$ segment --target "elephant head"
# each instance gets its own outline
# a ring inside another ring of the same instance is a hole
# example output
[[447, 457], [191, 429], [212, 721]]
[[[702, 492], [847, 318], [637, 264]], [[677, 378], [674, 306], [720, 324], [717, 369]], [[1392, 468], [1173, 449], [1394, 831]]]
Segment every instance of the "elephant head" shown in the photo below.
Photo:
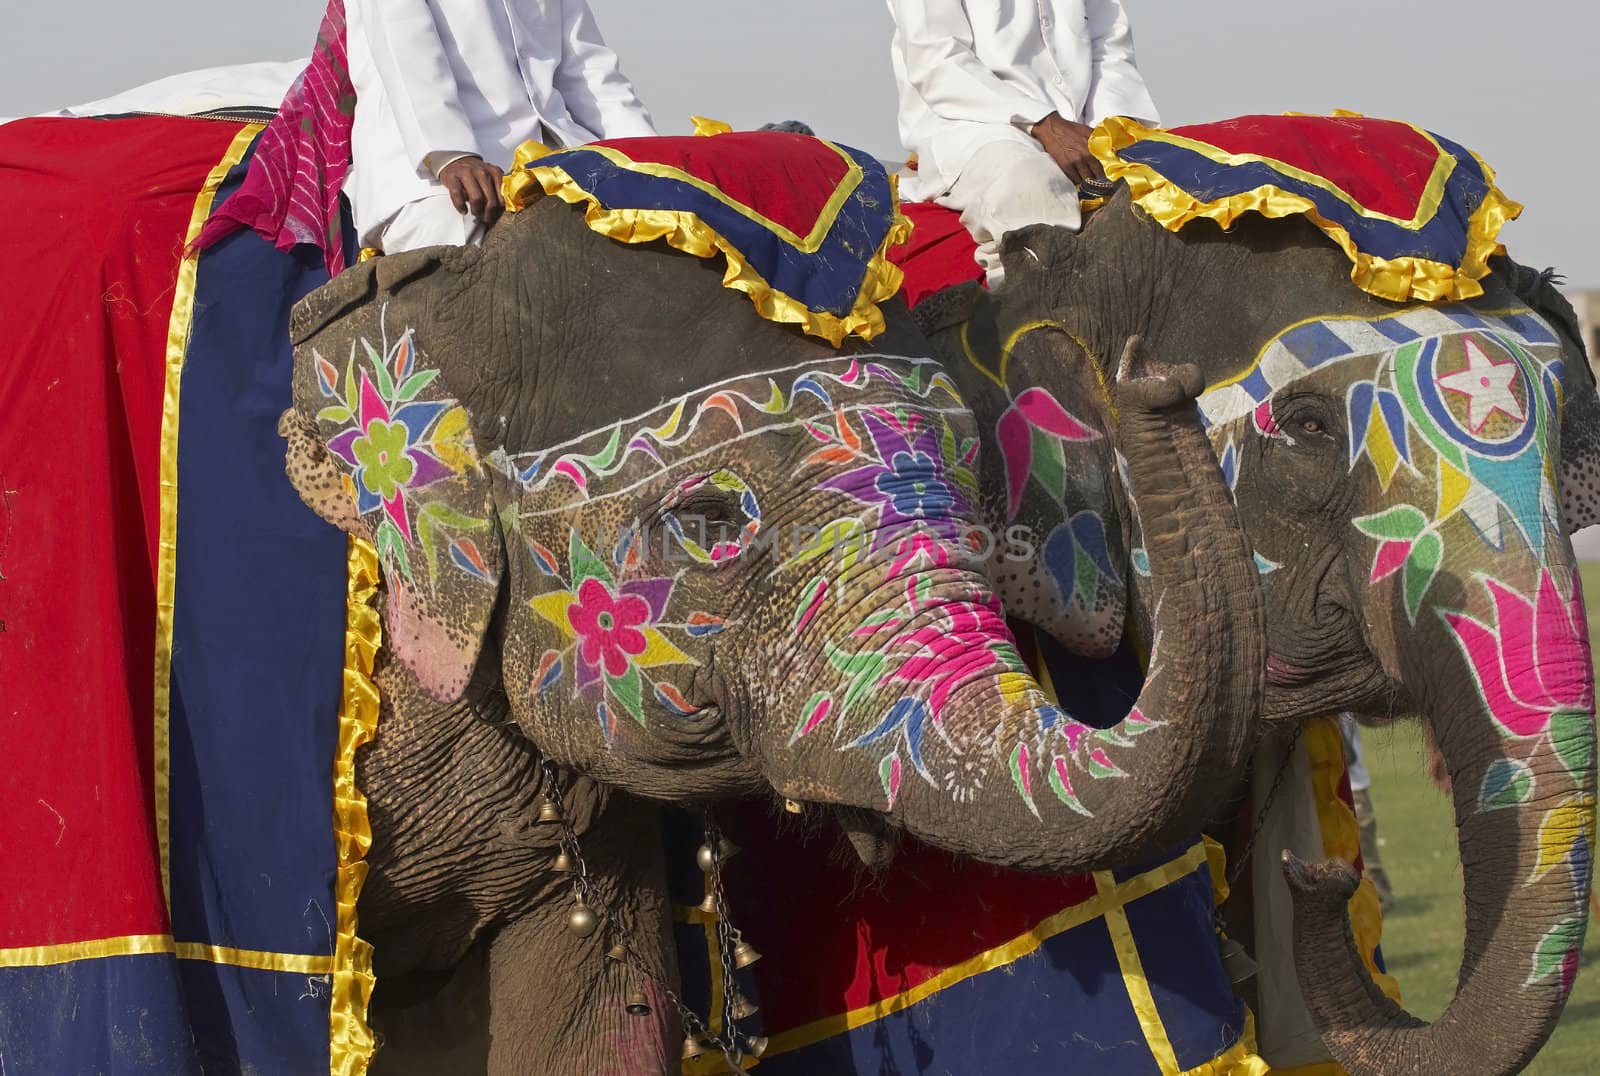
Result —
[[1331, 1050], [1353, 1073], [1516, 1072], [1549, 1036], [1570, 988], [1584, 929], [1595, 828], [1594, 680], [1569, 531], [1593, 520], [1598, 400], [1582, 350], [1496, 277], [1475, 302], [1433, 306], [1383, 303], [1352, 288], [1344, 256], [1302, 221], [1242, 220], [1227, 234], [1205, 221], [1170, 234], [1133, 207], [1124, 191], [1076, 237], [1043, 227], [1013, 234], [1007, 245], [1008, 287], [992, 302], [1013, 319], [1047, 317], [1078, 343], [1079, 364], [1105, 356], [1130, 327], [1148, 332], [1154, 351], [1199, 364], [1207, 382], [1200, 409], [1255, 553], [1267, 607], [1268, 675], [1264, 719], [1284, 724], [1351, 710], [1371, 721], [1414, 715], [1428, 722], [1450, 768], [1467, 897], [1467, 940], [1459, 992], [1447, 1013], [1428, 1026], [1377, 992], [1350, 942], [1344, 908], [1358, 880], [1348, 864], [1285, 862], [1296, 909], [1296, 965], [1304, 994]]
[[1059, 870], [1100, 868], [1167, 849], [1243, 763], [1262, 683], [1260, 596], [1250, 555], [1191, 402], [1202, 383], [1193, 369], [1160, 378], [1125, 377], [1108, 395], [1134, 493], [1147, 516], [1155, 649], [1146, 690], [1118, 728], [1096, 733], [1052, 706], [1020, 660], [985, 571], [978, 428], [958, 388], [939, 364], [923, 358], [829, 352], [758, 319], [695, 260], [654, 250], [625, 250], [587, 234], [574, 212], [551, 200], [499, 225], [482, 251], [420, 252], [359, 265], [296, 311], [295, 419], [321, 441], [382, 560], [390, 596], [389, 645], [441, 699], [460, 693], [481, 661], [496, 668], [520, 729], [553, 759], [634, 793], [678, 802], [765, 790], [792, 800], [879, 813], [938, 846], [1001, 864]]

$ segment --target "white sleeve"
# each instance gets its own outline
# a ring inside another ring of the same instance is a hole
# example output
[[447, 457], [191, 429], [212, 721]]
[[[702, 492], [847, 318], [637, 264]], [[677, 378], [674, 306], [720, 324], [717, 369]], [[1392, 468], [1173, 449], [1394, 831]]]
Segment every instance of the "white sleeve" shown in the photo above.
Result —
[[393, 112], [410, 162], [422, 173], [427, 175], [429, 155], [437, 153], [482, 155], [476, 136], [460, 100], [457, 86], [428, 0], [347, 0], [360, 8], [359, 24], [365, 34], [378, 75]]
[[651, 116], [640, 100], [632, 84], [621, 71], [617, 55], [605, 44], [594, 16], [585, 0], [563, 0], [563, 36], [561, 60], [554, 75], [555, 88], [560, 92], [573, 119], [602, 138], [651, 136], [656, 134]]
[[1084, 111], [1084, 121], [1092, 126], [1110, 116], [1123, 115], [1153, 126], [1159, 124], [1160, 118], [1143, 78], [1136, 65], [1131, 26], [1121, 0], [1087, 0], [1086, 4], [1093, 62], [1093, 73], [1089, 95]]
[[1037, 97], [997, 77], [974, 53], [973, 30], [960, 0], [887, 0], [902, 44], [907, 79], [934, 113], [944, 119], [1027, 127], [1054, 111], [1054, 107], [1045, 97]]

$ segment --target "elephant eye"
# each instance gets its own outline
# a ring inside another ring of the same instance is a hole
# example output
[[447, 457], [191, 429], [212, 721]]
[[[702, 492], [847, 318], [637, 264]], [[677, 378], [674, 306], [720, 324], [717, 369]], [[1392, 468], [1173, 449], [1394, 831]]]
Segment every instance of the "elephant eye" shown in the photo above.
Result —
[[1300, 421], [1300, 428], [1304, 433], [1311, 434], [1320, 434], [1325, 432], [1325, 427], [1321, 420], [1314, 416], [1309, 416]]
[[754, 493], [742, 478], [730, 471], [721, 470], [682, 481], [662, 500], [660, 518], [673, 543], [690, 560], [709, 567], [720, 567], [741, 557], [761, 530], [761, 510]]

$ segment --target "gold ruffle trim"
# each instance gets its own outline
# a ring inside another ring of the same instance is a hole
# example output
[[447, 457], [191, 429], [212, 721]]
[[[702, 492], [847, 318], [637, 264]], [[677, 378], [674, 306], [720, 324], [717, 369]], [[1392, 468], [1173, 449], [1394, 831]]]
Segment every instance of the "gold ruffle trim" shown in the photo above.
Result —
[[[1304, 733], [1325, 857], [1340, 857], [1353, 864], [1360, 853], [1359, 825], [1352, 809], [1339, 794], [1339, 784], [1345, 770], [1342, 736], [1337, 718], [1322, 718], [1308, 722]], [[1379, 988], [1396, 1004], [1400, 1004], [1400, 990], [1394, 976], [1378, 971], [1374, 954], [1381, 940], [1382, 919], [1377, 892], [1371, 880], [1363, 877], [1348, 906], [1353, 935], [1362, 959]]]
[[571, 204], [587, 204], [583, 218], [593, 231], [624, 243], [644, 243], [662, 239], [675, 249], [705, 259], [722, 252], [727, 263], [723, 286], [746, 294], [764, 320], [795, 325], [837, 347], [851, 334], [869, 341], [884, 331], [885, 323], [878, 304], [896, 295], [903, 281], [903, 272], [888, 260], [887, 251], [909, 239], [912, 223], [900, 212], [896, 176], [889, 175], [894, 216], [888, 233], [870, 260], [851, 312], [843, 317], [811, 310], [802, 302], [771, 286], [734, 246], [692, 212], [654, 209], [607, 209], [559, 167], [532, 164], [553, 151], [538, 142], [528, 142], [518, 148], [512, 170], [503, 178], [503, 196], [507, 211], [519, 212], [542, 194], [554, 195]]
[[1168, 230], [1175, 232], [1197, 218], [1210, 219], [1226, 229], [1247, 212], [1256, 212], [1271, 219], [1303, 214], [1340, 247], [1352, 261], [1351, 280], [1365, 292], [1389, 301], [1461, 301], [1483, 294], [1479, 280], [1489, 273], [1488, 257], [1503, 250], [1497, 239], [1505, 223], [1518, 217], [1524, 207], [1504, 195], [1494, 183], [1494, 172], [1474, 154], [1490, 188], [1469, 221], [1466, 251], [1459, 267], [1419, 257], [1383, 258], [1360, 251], [1346, 229], [1322, 216], [1313, 201], [1271, 185], [1204, 203], [1147, 165], [1121, 160], [1118, 151], [1159, 132], [1125, 117], [1110, 117], [1094, 130], [1088, 145], [1111, 179], [1126, 181], [1135, 202]]
[[367, 1071], [375, 1042], [366, 1018], [374, 981], [371, 945], [357, 935], [357, 902], [369, 868], [364, 860], [372, 839], [365, 798], [356, 785], [355, 759], [358, 748], [372, 739], [378, 724], [379, 694], [371, 676], [381, 637], [381, 620], [374, 605], [379, 579], [378, 559], [372, 544], [353, 536], [348, 539], [347, 566], [347, 615], [337, 757], [334, 772], [334, 821], [338, 860], [335, 886], [337, 909], [330, 1014], [330, 1071], [333, 1076], [360, 1076]]

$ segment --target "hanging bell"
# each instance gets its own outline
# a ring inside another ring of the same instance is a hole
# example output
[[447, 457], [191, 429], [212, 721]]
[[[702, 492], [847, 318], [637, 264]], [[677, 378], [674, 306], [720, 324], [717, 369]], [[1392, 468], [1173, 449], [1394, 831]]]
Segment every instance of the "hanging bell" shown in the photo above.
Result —
[[716, 865], [711, 847], [707, 844], [702, 844], [697, 851], [697, 865], [703, 873], [710, 874]]
[[741, 969], [751, 966], [762, 958], [762, 954], [747, 942], [740, 938], [734, 948], [733, 955], [735, 967]]
[[569, 915], [568, 925], [571, 931], [580, 938], [586, 938], [592, 935], [598, 927], [598, 915], [580, 900]]
[[651, 1008], [641, 988], [636, 983], [627, 996], [625, 1002], [625, 1010], [628, 1014], [636, 1016], [648, 1016], [651, 1012]]
[[563, 821], [563, 814], [555, 802], [545, 799], [540, 806], [537, 819], [539, 823], [558, 823]]
[[706, 915], [715, 917], [718, 913], [718, 902], [716, 893], [713, 891], [707, 893], [701, 903], [697, 906], [697, 910]]
[[1221, 957], [1225, 971], [1231, 983], [1236, 986], [1245, 982], [1257, 974], [1259, 966], [1240, 943], [1230, 938], [1224, 938], [1221, 944]]
[[746, 1053], [755, 1058], [760, 1058], [766, 1051], [769, 1045], [769, 1039], [765, 1036], [759, 1036], [745, 1040], [747, 1043]]
[[727, 862], [740, 852], [741, 848], [724, 835], [720, 840], [718, 846], [718, 857], [721, 862]]
[[566, 873], [570, 872], [574, 869], [573, 860], [564, 847], [556, 858], [553, 864], [553, 869], [558, 872]]
[[627, 951], [623, 944], [619, 941], [612, 945], [605, 955], [607, 960], [620, 963], [626, 962], [627, 958]]
[[752, 1016], [759, 1012], [759, 1007], [742, 993], [735, 993], [731, 1013], [733, 1020], [742, 1020]]
[[685, 1062], [693, 1062], [699, 1060], [703, 1053], [702, 1045], [698, 1037], [691, 1033], [685, 1037], [681, 1054], [681, 1059]]

